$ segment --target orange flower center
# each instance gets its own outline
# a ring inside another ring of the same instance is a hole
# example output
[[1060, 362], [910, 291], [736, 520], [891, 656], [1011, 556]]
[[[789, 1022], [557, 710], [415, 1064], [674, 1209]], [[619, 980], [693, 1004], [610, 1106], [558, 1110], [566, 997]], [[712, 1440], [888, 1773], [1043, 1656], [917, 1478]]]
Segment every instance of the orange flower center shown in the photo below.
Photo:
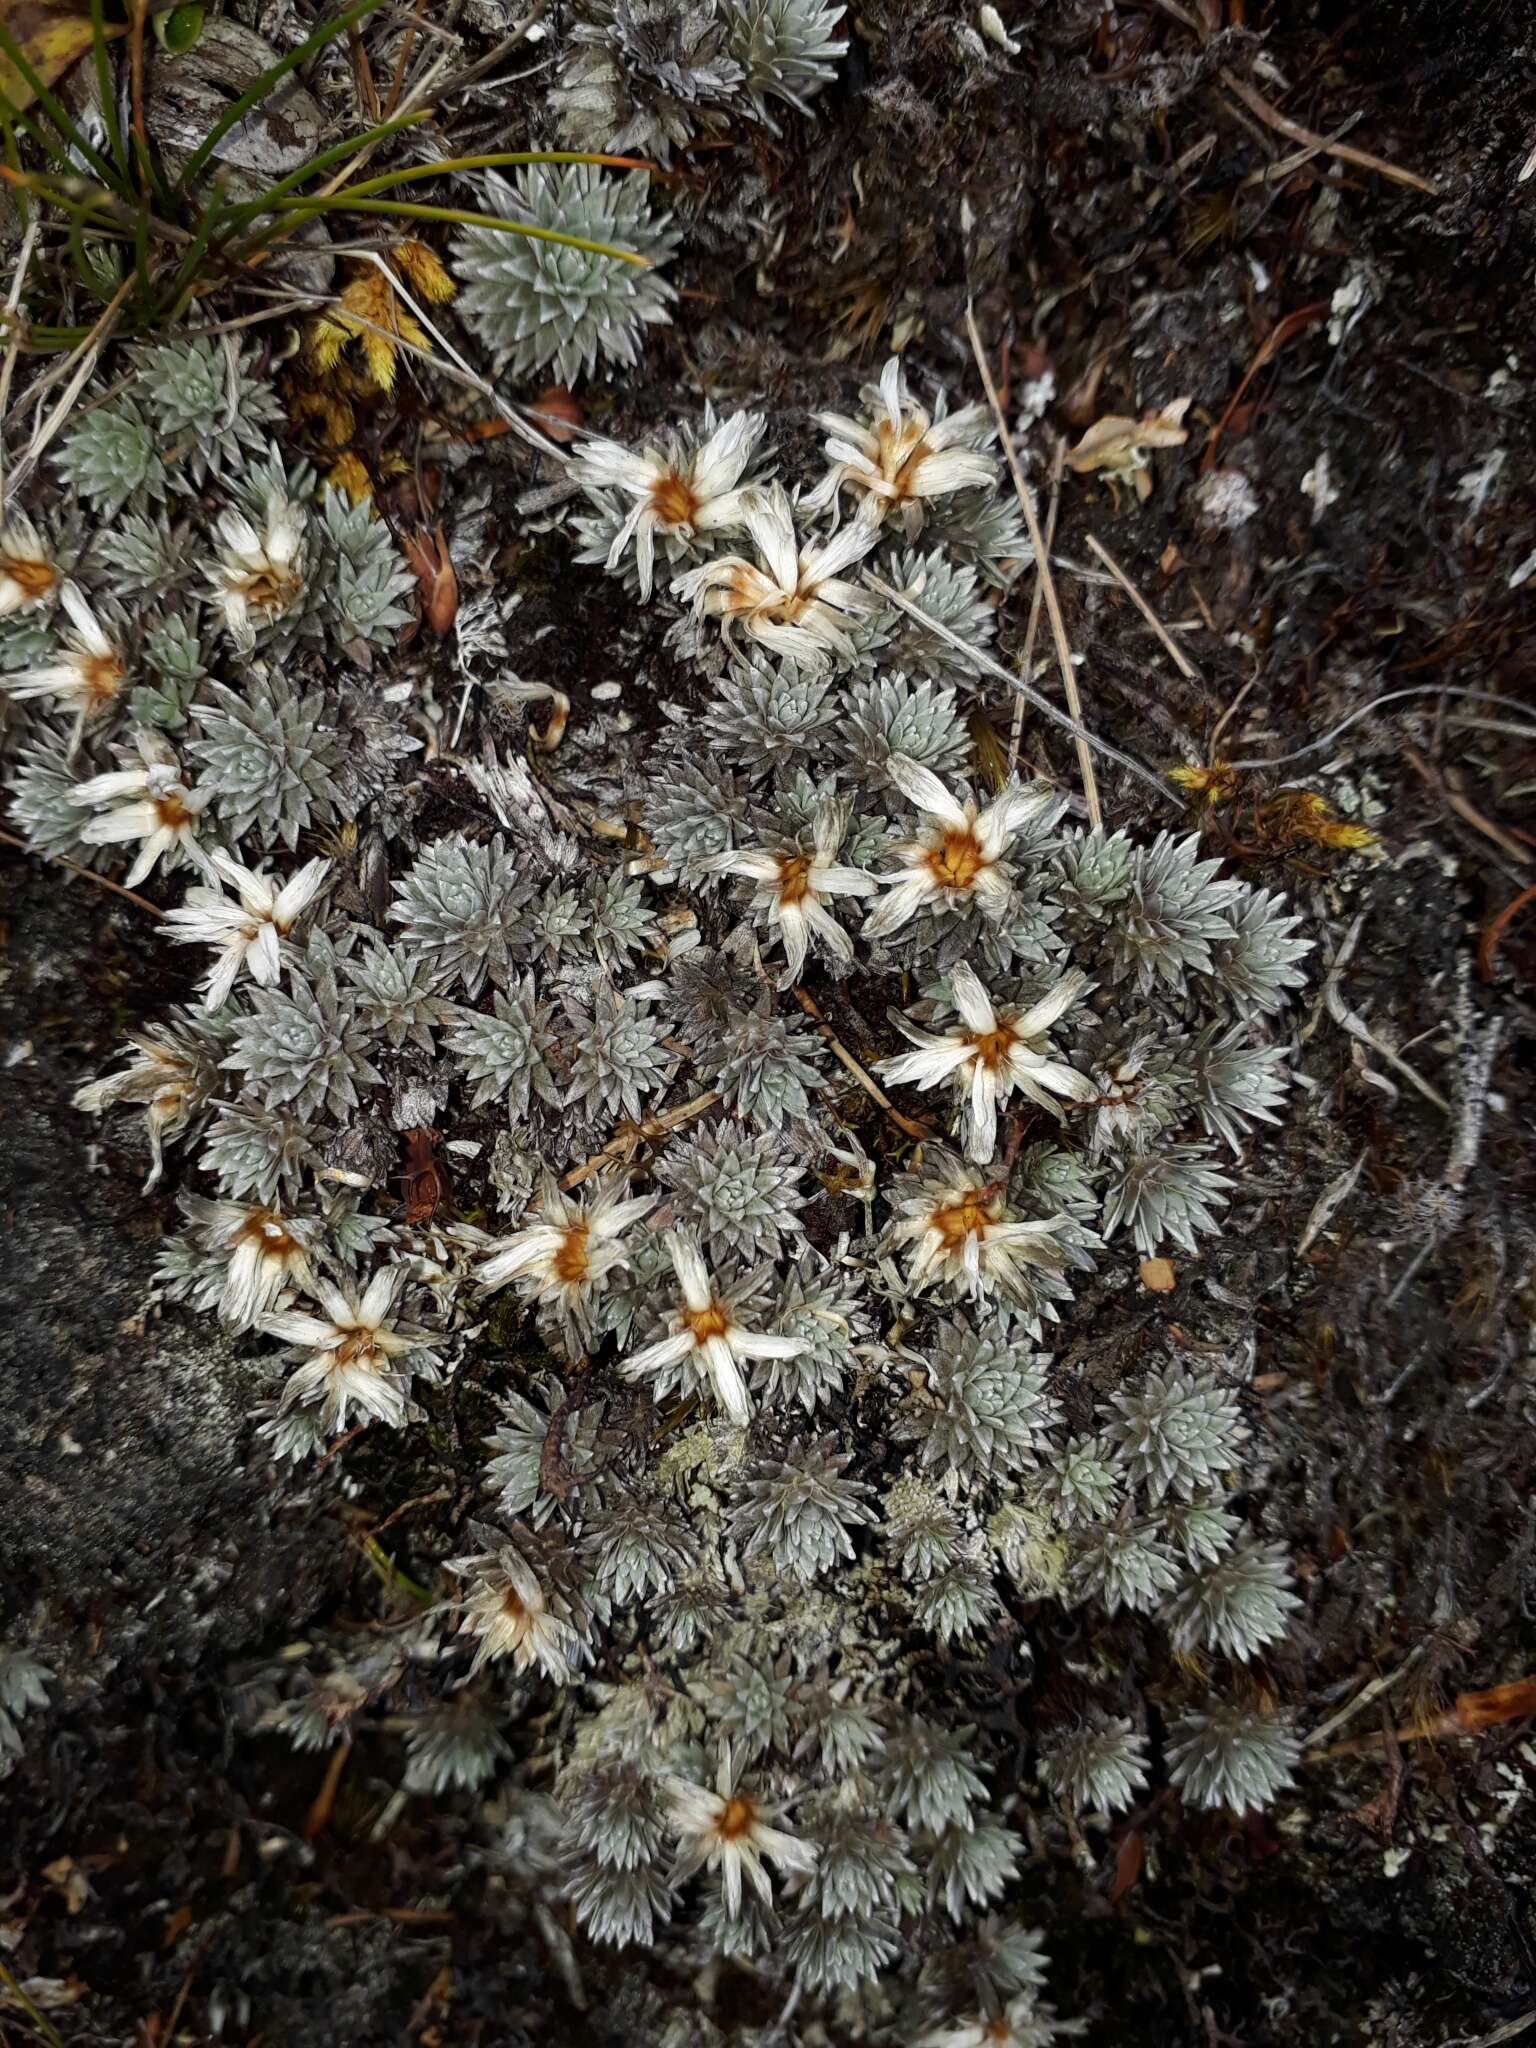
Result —
[[650, 495], [651, 508], [660, 523], [673, 528], [691, 525], [699, 509], [700, 501], [688, 482], [675, 473], [667, 473], [652, 485]]
[[730, 615], [752, 615], [782, 624], [796, 624], [816, 598], [817, 585], [801, 583], [793, 593], [781, 590], [766, 573], [750, 565], [744, 565], [733, 570], [725, 587], [723, 610]]
[[272, 1212], [257, 1209], [242, 1225], [237, 1235], [237, 1242], [256, 1242], [265, 1256], [285, 1258], [298, 1249], [295, 1241]]
[[991, 1033], [980, 1035], [972, 1040], [974, 1056], [985, 1069], [992, 1070], [998, 1068], [1004, 1063], [1012, 1047], [1017, 1041], [1017, 1034], [1011, 1026], [1003, 1025]]
[[590, 1269], [590, 1258], [588, 1250], [589, 1226], [579, 1222], [567, 1229], [552, 1262], [552, 1272], [555, 1279], [565, 1285], [577, 1285], [587, 1277]]
[[958, 1252], [969, 1237], [984, 1238], [994, 1219], [990, 1200], [979, 1193], [967, 1195], [958, 1201], [935, 1209], [931, 1214], [929, 1227], [938, 1233], [947, 1252]]
[[916, 468], [927, 451], [925, 446], [926, 426], [917, 420], [905, 421], [899, 429], [893, 429], [887, 416], [880, 421], [877, 432], [880, 448], [879, 462], [881, 473], [891, 485], [898, 499], [914, 495]]
[[80, 658], [80, 674], [86, 691], [93, 705], [105, 704], [117, 696], [119, 687], [126, 673], [125, 663], [114, 651], [103, 654], [87, 653]]
[[729, 1800], [716, 1825], [716, 1831], [723, 1840], [736, 1840], [751, 1830], [758, 1815], [754, 1801], [737, 1794]]
[[950, 827], [945, 830], [939, 844], [926, 853], [926, 866], [941, 888], [964, 891], [972, 887], [980, 874], [991, 865], [974, 831], [968, 827]]
[[809, 877], [811, 863], [807, 856], [797, 854], [780, 860], [777, 881], [777, 892], [781, 906], [795, 906], [800, 904], [812, 893]]
[[290, 568], [271, 565], [259, 571], [241, 574], [232, 579], [232, 587], [242, 595], [250, 608], [268, 616], [279, 616], [289, 608], [301, 586], [301, 578]]
[[193, 823], [194, 814], [187, 807], [181, 795], [173, 790], [153, 803], [159, 826], [169, 830], [178, 830]]
[[353, 1325], [333, 1353], [335, 1369], [355, 1368], [366, 1371], [378, 1370], [378, 1356], [373, 1329]]
[[722, 1336], [732, 1327], [732, 1320], [728, 1310], [718, 1301], [713, 1301], [703, 1310], [684, 1310], [682, 1319], [684, 1327], [690, 1331], [697, 1345], [701, 1347], [711, 1339]]
[[504, 1592], [502, 1600], [502, 1611], [511, 1620], [520, 1621], [526, 1618], [527, 1610], [525, 1604], [515, 1589], [509, 1586]]
[[44, 561], [0, 555], [0, 570], [22, 593], [24, 600], [30, 602], [48, 594], [58, 581], [57, 573], [51, 564]]

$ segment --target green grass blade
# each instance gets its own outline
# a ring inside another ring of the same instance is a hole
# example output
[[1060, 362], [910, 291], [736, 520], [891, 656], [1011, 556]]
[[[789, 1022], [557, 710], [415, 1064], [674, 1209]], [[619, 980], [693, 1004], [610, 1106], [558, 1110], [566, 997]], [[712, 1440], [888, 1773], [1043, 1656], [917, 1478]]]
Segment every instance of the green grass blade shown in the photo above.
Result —
[[[643, 255], [529, 223], [476, 213], [469, 210], [396, 201], [365, 199], [339, 194], [325, 200], [300, 198], [280, 202], [284, 225], [336, 211], [355, 211], [404, 218], [429, 220], [507, 232], [570, 247], [642, 268], [651, 268], [650, 260]], [[248, 254], [268, 238], [264, 235], [243, 246], [239, 254]]]
[[186, 191], [199, 175], [218, 144], [231, 129], [278, 84], [311, 56], [383, 4], [385, 0], [359, 0], [345, 12], [323, 23], [283, 58], [263, 72], [219, 120], [185, 164], [177, 180], [177, 191]]
[[174, 319], [181, 310], [187, 293], [194, 281], [205, 252], [226, 213], [223, 191], [216, 179], [214, 190], [200, 217], [192, 239], [184, 253], [169, 291], [162, 295], [160, 305], [166, 319]]
[[118, 113], [105, 26], [103, 0], [89, 0], [92, 31], [92, 49], [99, 99], [114, 164], [126, 184], [129, 176], [130, 166]]
[[[57, 98], [51, 93], [13, 36], [0, 21], [0, 49], [32, 92], [36, 101], [66, 140], [92, 168], [105, 186], [114, 190], [114, 175], [112, 169], [86, 139]], [[36, 130], [41, 125], [28, 119], [29, 110], [13, 109], [14, 113], [31, 129]], [[54, 155], [59, 153], [56, 146], [45, 144]]]
[[500, 152], [450, 159], [401, 169], [346, 187], [342, 196], [357, 198], [404, 183], [477, 169], [532, 165], [562, 165], [585, 164], [611, 168], [634, 169], [649, 167], [635, 159], [591, 153], [552, 151], [525, 151], [521, 152]]

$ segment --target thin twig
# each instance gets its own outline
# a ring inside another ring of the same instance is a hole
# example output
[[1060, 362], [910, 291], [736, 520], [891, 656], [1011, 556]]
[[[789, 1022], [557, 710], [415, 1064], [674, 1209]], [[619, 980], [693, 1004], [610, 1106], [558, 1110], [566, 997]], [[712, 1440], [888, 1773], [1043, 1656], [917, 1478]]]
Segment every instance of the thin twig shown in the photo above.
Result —
[[1322, 136], [1280, 113], [1251, 86], [1225, 68], [1219, 74], [1222, 83], [1260, 119], [1292, 141], [1380, 175], [1392, 181], [1434, 197], [1439, 197], [1439, 188], [1431, 181], [1373, 154]]
[[[1052, 470], [1051, 489], [1045, 531], [1048, 554], [1054, 543], [1059, 510], [1066, 444], [1059, 436], [1055, 442]], [[1020, 671], [1027, 677], [1032, 674], [1033, 653], [1041, 613], [1043, 584], [1037, 575], [1033, 588]], [[1010, 736], [1009, 773], [1016, 769], [1021, 745], [1024, 704], [1023, 694], [1016, 695]]]
[[1032, 492], [1023, 475], [976, 324], [973, 308], [968, 302], [966, 320], [974, 356], [995, 420], [1035, 554], [1037, 576], [1052, 629], [1067, 705], [1077, 732], [1077, 754], [1090, 826], [1097, 829], [1103, 821], [1091, 752], [1082, 734], [1082, 709], [1070, 648], [1050, 566], [1049, 548], [1041, 528]]
[[[17, 318], [21, 294], [39, 231], [40, 213], [35, 209], [28, 221], [4, 309], [12, 329], [3, 364], [0, 368], [0, 422], [7, 418], [10, 388], [22, 341], [22, 324]], [[3, 484], [3, 451], [0, 451], [0, 484]]]
[[1414, 697], [1478, 698], [1513, 711], [1528, 713], [1529, 706], [1519, 701], [1482, 688], [1433, 684], [1407, 687], [1387, 692], [1355, 710], [1318, 738], [1288, 752], [1266, 758], [1231, 761], [1225, 765], [1237, 771], [1261, 771], [1289, 764], [1328, 746], [1351, 726], [1392, 702]]
[[6, 484], [7, 493], [12, 494], [31, 474], [52, 439], [62, 425], [80, 391], [96, 365], [101, 349], [136, 281], [132, 275], [124, 280], [87, 335], [68, 359], [66, 370], [78, 361], [78, 366], [53, 412], [34, 432], [32, 439]]
[[1405, 757], [1428, 787], [1443, 798], [1447, 805], [1469, 825], [1489, 839], [1520, 865], [1529, 865], [1533, 857], [1529, 848], [1523, 846], [1487, 817], [1445, 776], [1438, 774], [1417, 748], [1410, 745], [1404, 748]]
[[559, 1185], [567, 1191], [579, 1185], [613, 1160], [632, 1157], [640, 1142], [662, 1137], [710, 1110], [721, 1098], [718, 1090], [710, 1090], [675, 1109], [628, 1124], [600, 1150], [567, 1173]]
[[387, 120], [392, 117], [398, 104], [404, 83], [405, 74], [425, 5], [425, 0], [415, 0], [414, 12], [403, 33], [394, 73], [383, 110], [383, 118]]
[[959, 636], [902, 592], [867, 570], [863, 574], [864, 583], [949, 646], [965, 656], [980, 672], [990, 675], [1022, 694], [1039, 712], [1148, 785], [1163, 799], [1183, 811], [1186, 802], [1164, 779], [1128, 753], [1103, 740], [1039, 692], [1029, 682]]
[[102, 888], [132, 903], [158, 920], [165, 914], [161, 908], [145, 897], [84, 866], [77, 864], [61, 854], [50, 854], [28, 846], [27, 841], [0, 827], [0, 842], [48, 863], [60, 866], [72, 873], [90, 880]]
[[1200, 673], [1179, 648], [1153, 609], [1105, 546], [1091, 534], [1088, 538], [1088, 546], [1101, 559], [1144, 618], [1183, 676], [1188, 680], [1202, 682]]
[[1328, 1740], [1369, 1704], [1396, 1685], [1413, 1667], [1423, 1655], [1426, 1646], [1421, 1643], [1413, 1648], [1396, 1670], [1376, 1676], [1329, 1719], [1313, 1731], [1308, 1738], [1309, 1753], [1318, 1752]]
[[918, 1142], [934, 1143], [936, 1135], [930, 1128], [906, 1116], [895, 1107], [866, 1070], [839, 1039], [820, 1011], [814, 1000], [804, 989], [797, 986], [792, 993], [839, 1061], [864, 1091], [904, 1134]]

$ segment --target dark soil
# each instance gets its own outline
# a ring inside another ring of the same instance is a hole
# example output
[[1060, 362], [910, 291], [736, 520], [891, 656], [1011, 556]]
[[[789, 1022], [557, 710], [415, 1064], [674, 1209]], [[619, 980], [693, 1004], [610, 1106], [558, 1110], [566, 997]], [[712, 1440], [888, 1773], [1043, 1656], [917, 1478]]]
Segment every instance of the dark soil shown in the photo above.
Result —
[[[1536, 139], [1536, 39], [1523, 8], [1388, 1], [1275, 9], [1201, 42], [1166, 9], [1061, 0], [1015, 11], [1024, 52], [1003, 77], [968, 60], [951, 10], [920, 0], [874, 0], [820, 123], [757, 151], [761, 190], [789, 197], [784, 245], [762, 273], [731, 254], [732, 153], [689, 172], [720, 218], [722, 255], [692, 254], [682, 315], [623, 388], [589, 403], [614, 429], [669, 416], [683, 388], [757, 392], [787, 415], [846, 397], [906, 319], [927, 362], [970, 395], [966, 297], [1012, 388], [1054, 370], [1056, 432], [1193, 394], [1189, 444], [1159, 458], [1148, 502], [1069, 478], [1056, 552], [1086, 570], [1096, 534], [1165, 621], [1210, 620], [1186, 639], [1200, 676], [1183, 679], [1113, 584], [1061, 575], [1089, 724], [1148, 761], [1201, 759], [1224, 713], [1223, 756], [1266, 759], [1303, 746], [1389, 690], [1474, 683], [1534, 705], [1529, 591], [1510, 579], [1536, 545], [1530, 286], [1536, 255], [1536, 180], [1515, 181]], [[317, 1629], [377, 1629], [374, 1577], [355, 1539], [408, 1500], [440, 1496], [391, 1531], [400, 1570], [430, 1576], [472, 1507], [484, 1406], [472, 1367], [418, 1447], [358, 1445], [334, 1479], [288, 1501], [248, 1453], [253, 1377], [195, 1318], [144, 1311], [157, 1240], [175, 1212], [68, 1102], [131, 1026], [179, 994], [148, 918], [85, 881], [8, 855], [0, 1033], [11, 1081], [2, 1209], [9, 1483], [0, 1495], [4, 1605], [57, 1674], [44, 1732], [0, 1792], [0, 1961], [19, 1978], [60, 1980], [51, 2037], [0, 1995], [0, 2041], [378, 2043], [650, 2042], [692, 1992], [582, 1948], [578, 1976], [553, 1961], [533, 1902], [500, 1885], [477, 1801], [414, 1802], [379, 1844], [369, 1834], [397, 1776], [354, 1756], [328, 1827], [304, 1839], [327, 1759], [234, 1731], [241, 1676]], [[1343, 1001], [1454, 1104], [1448, 1116], [1313, 996], [1304, 1072], [1341, 1093], [1336, 1124], [1265, 1152], [1224, 1244], [1151, 1308], [1085, 1297], [1072, 1337], [1107, 1363], [1152, 1324], [1240, 1310], [1258, 1334], [1255, 1374], [1284, 1426], [1263, 1514], [1310, 1578], [1307, 1631], [1278, 1674], [1313, 1723], [1379, 1672], [1405, 1675], [1340, 1736], [1373, 1737], [1532, 1670], [1533, 1430], [1528, 1324], [1536, 1176], [1528, 1143], [1534, 915], [1484, 936], [1536, 870], [1521, 802], [1536, 777], [1530, 742], [1458, 723], [1453, 698], [1393, 703], [1294, 766], [1295, 783], [1368, 808], [1385, 855], [1349, 860], [1282, 831], [1278, 773], [1251, 773], [1205, 828], [1243, 873], [1296, 893], [1336, 943], [1363, 916]], [[1089, 2018], [1088, 2040], [1206, 2048], [1495, 2041], [1536, 2007], [1536, 1750], [1520, 1719], [1468, 1737], [1386, 1744], [1305, 1773], [1305, 1796], [1242, 1831], [1154, 1804], [1122, 1831], [1113, 1870], [1040, 1898], [1058, 2007]], [[522, 539], [512, 507], [528, 463], [505, 441], [488, 456], [527, 665], [583, 703], [636, 629], [549, 538]], [[1265, 166], [1296, 149], [1232, 100], [1223, 67], [1309, 126], [1436, 180], [1438, 198], [1320, 157], [1265, 184]], [[1490, 1020], [1503, 1019], [1485, 1134], [1454, 1214], [1426, 1223], [1455, 1142], [1458, 1071]], [[1036, 1616], [1033, 1703], [1070, 1684], [1082, 1618]], [[1235, 531], [1212, 531], [1196, 495], [1203, 467], [1241, 471], [1259, 511]], [[699, 2040], [762, 2024], [750, 1979], [726, 1970]], [[1330, 298], [1358, 269], [1374, 302], [1337, 345], [1328, 340]], [[1318, 1196], [1358, 1160], [1361, 1175], [1328, 1231], [1297, 1252]], [[973, 1669], [955, 1677], [1003, 1730], [1018, 1702]], [[1003, 659], [1021, 650], [1028, 599], [1011, 599], [1000, 632]], [[1050, 730], [1026, 726], [1026, 748], [1071, 769]], [[1312, 306], [1241, 391], [1266, 336]], [[1481, 507], [1468, 475], [1503, 454]], [[1336, 501], [1303, 489], [1325, 455]]]

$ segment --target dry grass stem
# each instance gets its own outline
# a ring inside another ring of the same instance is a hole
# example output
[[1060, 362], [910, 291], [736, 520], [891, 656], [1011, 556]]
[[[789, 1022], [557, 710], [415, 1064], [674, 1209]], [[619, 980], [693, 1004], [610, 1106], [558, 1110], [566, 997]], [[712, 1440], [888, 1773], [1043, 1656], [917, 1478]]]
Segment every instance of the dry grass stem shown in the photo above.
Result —
[[1082, 708], [1069, 644], [1050, 565], [1049, 549], [1040, 524], [1032, 492], [1024, 477], [980, 338], [972, 306], [967, 306], [966, 322], [974, 356], [991, 408], [1035, 554], [1037, 579], [1050, 621], [1067, 704], [1077, 731], [1077, 754], [1090, 825], [1096, 829], [1102, 822], [1102, 812], [1090, 750], [1082, 734]]
[[1152, 608], [1105, 546], [1094, 536], [1089, 535], [1088, 546], [1105, 564], [1117, 582], [1140, 612], [1183, 676], [1188, 680], [1202, 682], [1200, 673], [1184, 654]]
[[[1045, 527], [1047, 552], [1053, 546], [1059, 512], [1061, 485], [1064, 472], [1065, 442], [1059, 437], [1056, 441], [1052, 469], [1051, 494]], [[1042, 603], [1042, 583], [1038, 575], [1035, 580], [1020, 667], [1023, 676], [1030, 677]], [[1010, 773], [1016, 769], [1021, 745], [1024, 704], [1024, 697], [1019, 693], [1015, 701], [1011, 730], [1008, 762]]]
[[1277, 111], [1249, 84], [1224, 68], [1219, 75], [1226, 88], [1258, 117], [1277, 132], [1308, 149], [1331, 155], [1339, 160], [1373, 172], [1401, 185], [1438, 197], [1439, 189], [1433, 182], [1373, 154], [1319, 135]]

